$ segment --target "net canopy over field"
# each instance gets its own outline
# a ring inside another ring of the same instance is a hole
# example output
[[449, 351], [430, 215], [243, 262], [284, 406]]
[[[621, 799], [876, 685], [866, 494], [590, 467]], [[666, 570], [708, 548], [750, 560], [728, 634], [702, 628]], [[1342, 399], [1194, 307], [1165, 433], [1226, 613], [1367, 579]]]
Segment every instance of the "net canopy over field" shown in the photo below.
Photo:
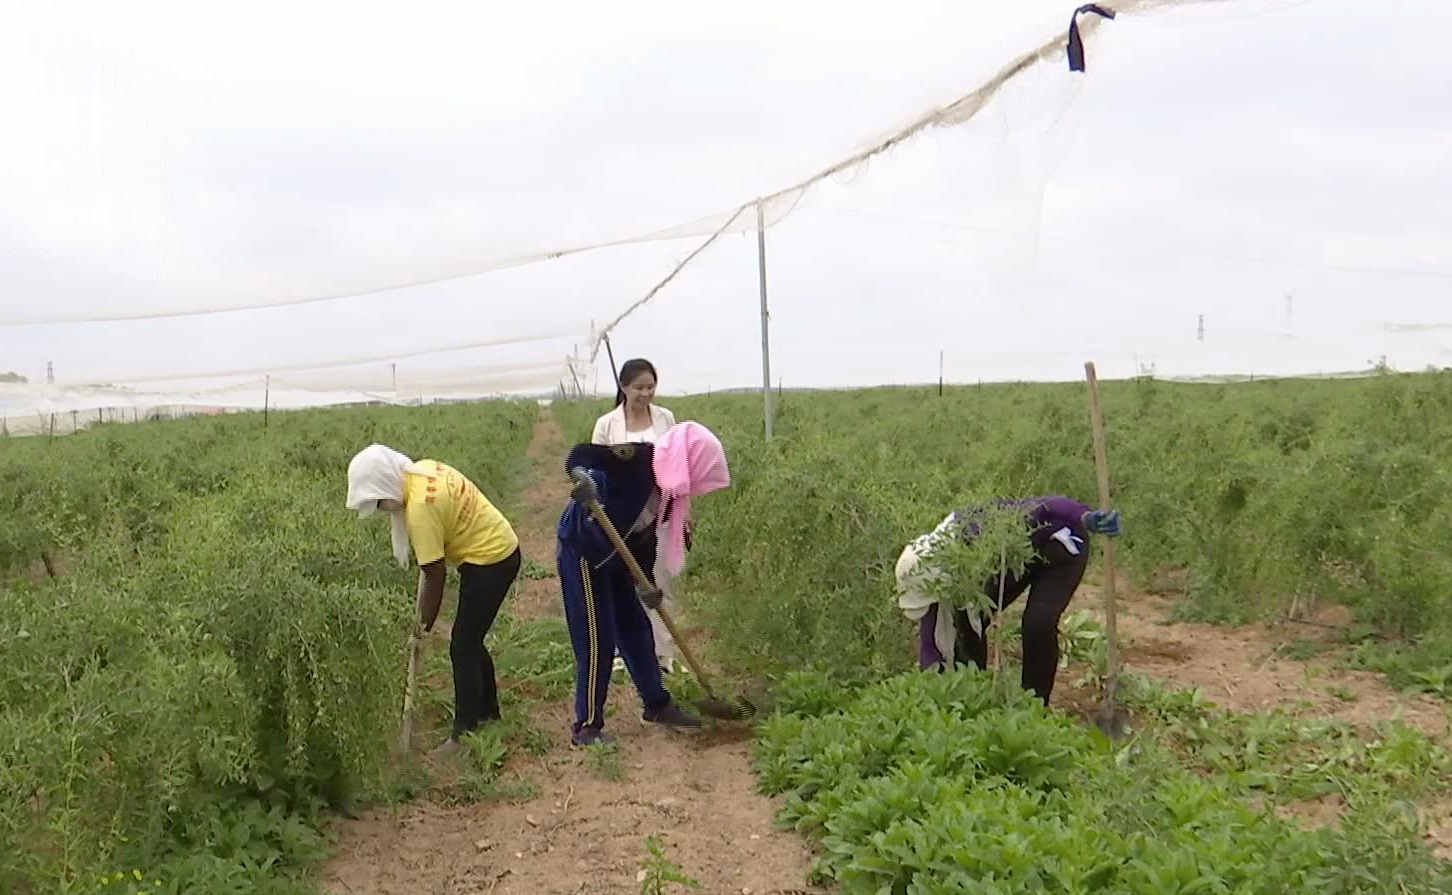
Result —
[[[666, 394], [760, 384], [757, 211], [766, 230], [773, 380], [795, 387], [934, 381], [955, 381], [1075, 378], [1091, 356], [1105, 375], [1330, 374], [1386, 363], [1406, 370], [1446, 364], [1450, 176], [1442, 162], [1452, 120], [1438, 96], [1440, 48], [1452, 11], [1404, 0], [1125, 0], [1089, 9], [1056, 0], [918, 2], [893, 9], [751, 2], [706, 9], [652, 2], [504, 10], [462, 3], [280, 5], [33, 3], [16, 4], [0, 39], [0, 92], [12, 128], [0, 151], [0, 371], [19, 374], [0, 396], [6, 420], [176, 407], [240, 408], [611, 390], [604, 333], [616, 355], [654, 359]], [[1082, 32], [1083, 71], [1069, 64], [1070, 22]]]

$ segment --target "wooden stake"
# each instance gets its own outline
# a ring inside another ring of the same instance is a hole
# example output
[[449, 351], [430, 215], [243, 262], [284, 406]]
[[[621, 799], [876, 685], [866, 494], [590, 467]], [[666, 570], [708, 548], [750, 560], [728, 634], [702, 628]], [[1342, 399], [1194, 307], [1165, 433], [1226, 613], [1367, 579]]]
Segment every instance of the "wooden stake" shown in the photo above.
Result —
[[[1119, 665], [1117, 643], [1116, 583], [1113, 539], [1105, 538], [1103, 542], [1105, 565], [1104, 605], [1107, 649], [1106, 702], [1111, 707], [1115, 704], [1119, 679]], [[1093, 362], [1086, 362], [1085, 367], [1088, 384], [1088, 394], [1092, 428], [1100, 508], [1106, 510], [1111, 508], [1106, 442], [1096, 370]]]

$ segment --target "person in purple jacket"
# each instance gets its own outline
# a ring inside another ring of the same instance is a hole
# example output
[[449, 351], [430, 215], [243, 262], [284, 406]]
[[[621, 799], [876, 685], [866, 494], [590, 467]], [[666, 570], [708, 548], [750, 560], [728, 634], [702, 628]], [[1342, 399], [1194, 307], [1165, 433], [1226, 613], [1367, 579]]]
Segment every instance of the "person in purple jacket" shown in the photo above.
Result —
[[[1119, 512], [1094, 509], [1065, 496], [996, 501], [999, 508], [1022, 508], [1034, 554], [1021, 575], [1007, 575], [1003, 582], [1003, 609], [1028, 590], [1022, 622], [1023, 657], [1022, 684], [1047, 704], [1055, 681], [1059, 657], [1058, 623], [1081, 581], [1087, 565], [1089, 534], [1120, 535]], [[966, 608], [944, 611], [927, 585], [943, 576], [928, 555], [940, 541], [955, 534], [967, 542], [977, 537], [984, 508], [976, 507], [951, 513], [933, 530], [905, 546], [896, 567], [898, 605], [908, 618], [919, 622], [919, 665], [922, 670], [943, 670], [963, 664], [965, 658], [986, 671], [987, 659], [987, 629], [993, 614], [985, 610], [975, 620]], [[999, 575], [990, 573], [982, 588], [991, 606], [998, 601]]]

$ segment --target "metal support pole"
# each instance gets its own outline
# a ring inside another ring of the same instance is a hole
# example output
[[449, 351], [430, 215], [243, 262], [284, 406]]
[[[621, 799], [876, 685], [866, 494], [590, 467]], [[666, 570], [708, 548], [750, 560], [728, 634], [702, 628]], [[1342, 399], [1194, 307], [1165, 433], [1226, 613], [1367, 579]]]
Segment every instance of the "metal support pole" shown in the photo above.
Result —
[[[623, 394], [623, 385], [620, 380], [619, 368], [617, 367], [613, 354], [613, 349], [607, 333], [601, 337], [604, 344], [607, 350], [607, 355], [612, 373], [612, 381], [615, 383], [618, 396]], [[598, 366], [597, 364], [596, 372], [598, 377]]]
[[575, 398], [579, 399], [583, 398], [583, 389], [574, 365], [574, 354], [568, 360], [568, 364], [575, 386]]
[[769, 317], [767, 295], [766, 254], [764, 228], [764, 214], [762, 206], [760, 202], [756, 205], [758, 233], [759, 285], [760, 290], [763, 391], [765, 430], [765, 441], [770, 442], [773, 437], [773, 403], [770, 379], [769, 338]]

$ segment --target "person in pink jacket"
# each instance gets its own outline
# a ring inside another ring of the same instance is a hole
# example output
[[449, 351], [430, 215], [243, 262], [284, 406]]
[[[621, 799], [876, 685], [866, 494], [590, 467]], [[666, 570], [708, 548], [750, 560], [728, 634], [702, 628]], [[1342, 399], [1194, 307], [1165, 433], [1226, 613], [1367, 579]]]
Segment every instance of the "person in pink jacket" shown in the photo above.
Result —
[[[635, 443], [653, 444], [677, 423], [674, 413], [654, 401], [659, 380], [656, 367], [646, 358], [633, 358], [626, 361], [619, 371], [615, 407], [597, 419], [592, 434], [591, 443], [608, 446]], [[670, 673], [676, 670], [680, 654], [656, 610], [652, 609], [647, 612], [653, 630], [658, 662], [663, 672]], [[671, 579], [661, 562], [644, 567], [662, 593], [662, 604], [668, 612], [675, 612], [675, 602]], [[692, 535], [693, 520], [686, 519], [686, 539], [688, 546]], [[614, 661], [615, 670], [624, 670], [624, 660], [617, 656]]]

